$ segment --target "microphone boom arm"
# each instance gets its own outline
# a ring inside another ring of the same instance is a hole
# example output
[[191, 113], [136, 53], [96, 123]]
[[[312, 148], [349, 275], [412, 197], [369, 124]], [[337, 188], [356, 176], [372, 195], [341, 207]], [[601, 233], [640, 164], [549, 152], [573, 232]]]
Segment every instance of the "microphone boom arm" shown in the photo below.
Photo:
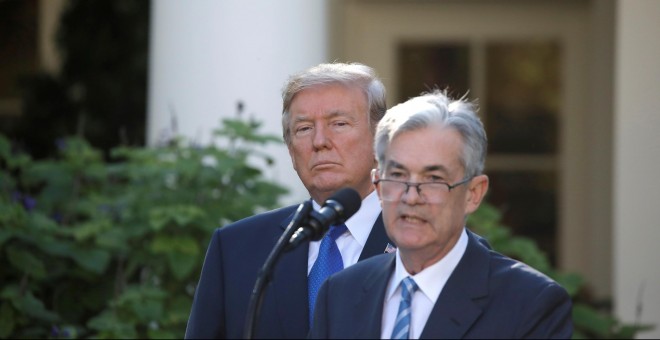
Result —
[[246, 321], [244, 329], [244, 339], [253, 339], [253, 335], [256, 327], [256, 322], [258, 318], [263, 300], [263, 292], [265, 288], [271, 280], [274, 266], [285, 249], [288, 244], [291, 237], [298, 229], [312, 209], [311, 199], [301, 204], [296, 211], [293, 218], [281, 236], [278, 240], [258, 274], [251, 296], [248, 308]]
[[345, 188], [338, 191], [326, 200], [324, 204], [318, 212], [314, 211], [311, 200], [306, 201], [299, 206], [289, 224], [279, 239], [259, 272], [250, 298], [244, 331], [244, 337], [252, 340], [263, 299], [263, 291], [270, 281], [272, 276], [273, 268], [275, 264], [284, 251], [290, 250], [309, 239], [319, 240], [332, 223], [343, 222], [359, 210], [361, 203], [361, 197], [354, 189]]

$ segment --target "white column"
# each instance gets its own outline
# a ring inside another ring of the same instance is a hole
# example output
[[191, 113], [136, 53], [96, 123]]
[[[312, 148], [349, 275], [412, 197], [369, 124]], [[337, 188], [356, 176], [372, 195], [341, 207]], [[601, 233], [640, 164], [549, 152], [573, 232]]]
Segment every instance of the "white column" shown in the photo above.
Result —
[[[220, 126], [221, 117], [234, 117], [238, 100], [245, 102], [245, 114], [256, 118], [263, 123], [262, 131], [281, 136], [281, 89], [289, 75], [326, 60], [328, 47], [326, 0], [250, 0], [197, 0], [193, 1], [159, 0], [152, 3], [147, 142], [151, 145], [156, 144], [162, 133], [170, 128], [172, 113], [176, 116], [179, 133], [194, 138], [201, 143], [208, 143], [212, 129]], [[276, 168], [267, 171], [268, 177], [284, 185], [292, 191], [284, 203], [298, 202], [309, 197], [293, 169], [285, 145], [267, 147], [266, 151], [276, 158]]]
[[39, 2], [39, 17], [38, 21], [39, 35], [39, 48], [40, 66], [43, 70], [54, 74], [58, 74], [60, 70], [61, 58], [57, 51], [56, 40], [56, 34], [60, 20], [61, 15], [64, 9], [69, 3], [65, 0], [43, 0]]
[[[642, 338], [660, 338], [660, 137], [660, 22], [660, 0], [619, 0], [617, 6], [616, 39], [614, 138], [614, 228], [613, 232], [614, 240], [614, 275], [615, 313], [625, 322], [651, 323], [656, 325], [656, 330], [638, 334]], [[636, 312], [641, 304], [641, 315]]]

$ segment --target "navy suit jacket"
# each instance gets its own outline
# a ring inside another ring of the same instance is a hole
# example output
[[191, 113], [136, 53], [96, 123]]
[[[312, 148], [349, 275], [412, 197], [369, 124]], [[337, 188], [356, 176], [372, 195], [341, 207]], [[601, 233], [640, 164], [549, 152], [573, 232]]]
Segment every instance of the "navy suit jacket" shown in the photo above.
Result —
[[[186, 338], [242, 338], [249, 301], [258, 273], [278, 240], [292, 218], [297, 206], [289, 206], [250, 217], [218, 229], [214, 233], [209, 245], [194, 299], [185, 335]], [[305, 338], [309, 332], [307, 272], [309, 242], [302, 245], [282, 255], [274, 269], [270, 285], [264, 291], [264, 298], [253, 336], [257, 338]], [[384, 229], [381, 214], [372, 229], [359, 260], [383, 253], [389, 241]]]
[[[524, 264], [492, 251], [480, 241], [478, 236], [468, 231], [468, 245], [466, 251], [441, 292], [421, 334], [421, 338], [569, 338], [572, 334], [571, 301], [565, 289], [546, 276]], [[310, 338], [380, 338], [385, 291], [395, 267], [395, 254], [384, 254], [354, 265], [330, 277], [321, 287], [315, 307], [314, 323], [310, 334]]]

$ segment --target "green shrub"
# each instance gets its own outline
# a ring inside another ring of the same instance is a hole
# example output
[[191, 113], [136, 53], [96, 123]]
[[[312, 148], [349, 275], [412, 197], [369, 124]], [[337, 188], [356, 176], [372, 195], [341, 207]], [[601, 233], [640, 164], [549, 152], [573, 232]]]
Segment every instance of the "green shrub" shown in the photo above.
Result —
[[181, 338], [184, 333], [197, 280], [212, 231], [218, 226], [276, 206], [285, 189], [265, 179], [260, 169], [249, 164], [257, 161], [274, 162], [266, 155], [258, 152], [256, 146], [281, 140], [276, 137], [257, 134], [259, 123], [236, 120], [225, 120], [222, 128], [214, 132], [218, 143], [225, 143], [227, 147], [191, 145], [179, 137], [163, 147], [151, 148], [120, 147], [113, 150], [111, 162], [104, 162], [100, 152], [77, 137], [58, 140], [59, 157], [35, 162], [29, 155], [13, 152], [8, 140], [0, 135], [0, 338], [19, 337]]

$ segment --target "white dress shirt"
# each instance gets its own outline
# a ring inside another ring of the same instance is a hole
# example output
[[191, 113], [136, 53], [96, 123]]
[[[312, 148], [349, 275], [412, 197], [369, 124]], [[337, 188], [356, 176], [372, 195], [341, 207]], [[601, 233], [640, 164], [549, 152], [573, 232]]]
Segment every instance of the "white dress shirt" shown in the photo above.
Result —
[[[345, 222], [348, 231], [337, 238], [336, 242], [342, 257], [344, 269], [357, 262], [369, 236], [372, 228], [381, 211], [381, 207], [375, 190], [365, 198], [362, 202], [359, 210]], [[308, 257], [308, 276], [318, 255], [321, 241], [310, 241]], [[317, 202], [313, 201], [313, 208], [318, 211], [321, 207]]]
[[406, 270], [401, 260], [399, 251], [397, 249], [395, 270], [389, 281], [384, 300], [381, 335], [381, 339], [390, 339], [398, 311], [401, 298], [401, 289], [400, 284], [403, 279], [409, 276], [413, 278], [419, 288], [412, 296], [411, 311], [410, 339], [419, 339], [430, 314], [444, 286], [466, 250], [468, 238], [465, 228], [456, 244], [444, 258], [414, 275], [410, 275]]

